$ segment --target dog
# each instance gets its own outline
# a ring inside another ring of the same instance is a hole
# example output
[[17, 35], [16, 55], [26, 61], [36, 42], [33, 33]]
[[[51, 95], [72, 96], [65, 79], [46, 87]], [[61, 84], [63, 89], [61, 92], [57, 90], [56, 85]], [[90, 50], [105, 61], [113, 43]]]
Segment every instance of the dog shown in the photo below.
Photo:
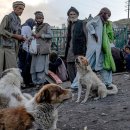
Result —
[[84, 101], [83, 99], [82, 103], [85, 103], [87, 100], [91, 91], [96, 90], [97, 90], [97, 93], [98, 97], [94, 99], [104, 98], [108, 95], [113, 94], [117, 94], [118, 90], [116, 86], [117, 85], [111, 85], [112, 87], [112, 89], [110, 90], [107, 89], [105, 85], [97, 76], [92, 70], [90, 66], [89, 65], [88, 61], [87, 61], [86, 57], [82, 56], [78, 56], [75, 61], [76, 66], [77, 70], [78, 84], [79, 82], [78, 91], [78, 97], [76, 102], [80, 102], [80, 100], [82, 89], [82, 85], [86, 85], [84, 86], [88, 89], [86, 91]]
[[42, 130], [56, 130], [57, 128], [56, 124], [58, 119], [58, 113], [57, 108], [59, 106], [54, 106], [58, 103], [62, 103], [65, 100], [70, 99], [72, 96], [72, 94], [70, 90], [68, 89], [64, 89], [58, 85], [54, 84], [46, 84], [48, 85], [44, 85], [34, 97], [25, 104], [25, 106], [22, 106], [15, 108], [1, 109], [0, 112], [0, 130], [26, 130], [30, 129], [35, 130], [39, 129]]
[[5, 70], [2, 74], [0, 81], [0, 108], [16, 107], [20, 105], [24, 105], [26, 102], [32, 98], [32, 96], [26, 93], [25, 94], [21, 92], [21, 83], [23, 82], [23, 78], [21, 76], [20, 69], [16, 68], [12, 68]]

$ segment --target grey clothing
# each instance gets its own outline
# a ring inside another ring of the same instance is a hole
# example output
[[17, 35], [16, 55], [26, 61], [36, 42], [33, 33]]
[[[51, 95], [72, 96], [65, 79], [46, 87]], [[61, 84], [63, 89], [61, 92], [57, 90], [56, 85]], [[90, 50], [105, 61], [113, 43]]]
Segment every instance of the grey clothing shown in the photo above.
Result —
[[31, 70], [32, 80], [34, 84], [40, 84], [45, 82], [45, 74], [48, 74], [49, 58], [49, 55], [48, 54], [46, 55], [32, 55], [32, 59]]
[[49, 24], [45, 23], [44, 23], [41, 29], [40, 28], [38, 32], [36, 32], [36, 34], [40, 34], [42, 36], [39, 38], [35, 40], [37, 40], [38, 48], [38, 54], [49, 54], [51, 50], [51, 43], [52, 35], [52, 31]]
[[21, 28], [21, 22], [19, 17], [13, 12], [11, 13], [10, 14], [5, 16], [2, 21], [0, 25], [0, 76], [2, 72], [2, 71], [9, 68], [16, 67], [17, 67], [17, 63], [16, 59], [17, 55], [16, 57], [18, 50], [18, 40], [17, 40], [13, 38], [12, 37], [13, 34], [20, 34]]
[[4, 48], [0, 48], [0, 77], [3, 71], [4, 70], [8, 68], [17, 68], [16, 55], [15, 50], [13, 49]]
[[[102, 38], [103, 24], [101, 19], [100, 16], [97, 16], [91, 20], [87, 23], [88, 35], [87, 45], [87, 49], [86, 56], [89, 62], [91, 63], [91, 59], [92, 61], [94, 54], [96, 58], [96, 59], [94, 64], [90, 66], [93, 68], [92, 69], [97, 71], [98, 70], [104, 69], [103, 68], [103, 54], [101, 49], [102, 47]], [[98, 37], [98, 42], [96, 42], [92, 34], [96, 34]]]
[[72, 42], [73, 36], [73, 32], [75, 24], [74, 22], [71, 28], [71, 35], [70, 46], [68, 52], [67, 58], [67, 62], [75, 62], [75, 56], [73, 52], [73, 46]]
[[36, 84], [44, 84], [45, 80], [45, 75], [48, 74], [49, 62], [49, 56], [51, 44], [52, 32], [49, 24], [45, 23], [44, 23], [39, 30], [36, 31], [36, 34], [40, 34], [41, 36], [41, 37], [37, 39], [38, 49], [38, 54], [36, 55], [32, 55], [31, 71], [32, 79], [33, 83]]
[[15, 49], [16, 47], [17, 45], [18, 47], [18, 40], [17, 40], [13, 38], [12, 37], [13, 34], [20, 34], [21, 32], [21, 22], [19, 17], [13, 12], [11, 13], [10, 14], [5, 16], [2, 21], [0, 27], [0, 46], [2, 47], [6, 46], [6, 47], [8, 46]]
[[75, 62], [68, 62], [67, 65], [67, 67], [69, 78], [71, 82], [71, 84], [76, 76], [77, 70], [75, 64]]

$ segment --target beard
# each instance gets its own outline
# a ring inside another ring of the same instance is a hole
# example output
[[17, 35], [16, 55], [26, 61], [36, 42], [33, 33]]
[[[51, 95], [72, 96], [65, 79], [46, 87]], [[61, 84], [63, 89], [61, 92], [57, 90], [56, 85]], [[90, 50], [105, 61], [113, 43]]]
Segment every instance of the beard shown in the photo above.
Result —
[[78, 20], [78, 17], [74, 18], [69, 18], [71, 17], [67, 18], [70, 19], [68, 20], [72, 22], [72, 23]]

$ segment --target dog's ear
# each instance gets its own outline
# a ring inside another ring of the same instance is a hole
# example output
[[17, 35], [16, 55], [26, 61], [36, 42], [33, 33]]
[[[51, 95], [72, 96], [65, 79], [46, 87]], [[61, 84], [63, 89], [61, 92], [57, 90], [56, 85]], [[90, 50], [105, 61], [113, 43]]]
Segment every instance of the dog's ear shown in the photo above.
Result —
[[88, 66], [89, 65], [87, 60], [84, 61], [86, 66]]
[[6, 69], [6, 70], [2, 72], [1, 77], [2, 78], [10, 72], [13, 70], [10, 69]]
[[89, 64], [87, 59], [85, 58], [84, 57], [83, 64], [87, 66], [89, 65]]
[[37, 103], [48, 102], [49, 104], [50, 100], [50, 94], [49, 90], [45, 89], [47, 90], [44, 90], [40, 92], [37, 94], [36, 95], [36, 101]]

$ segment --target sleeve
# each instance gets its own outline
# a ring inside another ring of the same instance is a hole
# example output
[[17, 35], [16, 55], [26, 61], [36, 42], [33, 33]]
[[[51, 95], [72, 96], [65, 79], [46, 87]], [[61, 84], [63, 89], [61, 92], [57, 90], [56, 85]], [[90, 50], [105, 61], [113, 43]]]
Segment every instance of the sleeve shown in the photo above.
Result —
[[46, 39], [51, 39], [53, 35], [50, 25], [48, 25], [47, 29], [47, 33], [42, 34], [41, 37], [41, 38]]
[[87, 23], [86, 28], [87, 28], [89, 33], [91, 34], [95, 34], [96, 33], [95, 28], [96, 27], [98, 22], [100, 18], [100, 16], [96, 16], [96, 17], [92, 19], [92, 20]]
[[23, 26], [21, 30], [21, 35], [24, 35], [22, 36], [29, 39], [32, 35], [32, 31], [31, 28], [27, 26]]
[[14, 33], [10, 33], [6, 28], [8, 27], [9, 23], [9, 18], [7, 14], [3, 19], [0, 26], [0, 35], [2, 35], [8, 38], [11, 38], [13, 34]]

